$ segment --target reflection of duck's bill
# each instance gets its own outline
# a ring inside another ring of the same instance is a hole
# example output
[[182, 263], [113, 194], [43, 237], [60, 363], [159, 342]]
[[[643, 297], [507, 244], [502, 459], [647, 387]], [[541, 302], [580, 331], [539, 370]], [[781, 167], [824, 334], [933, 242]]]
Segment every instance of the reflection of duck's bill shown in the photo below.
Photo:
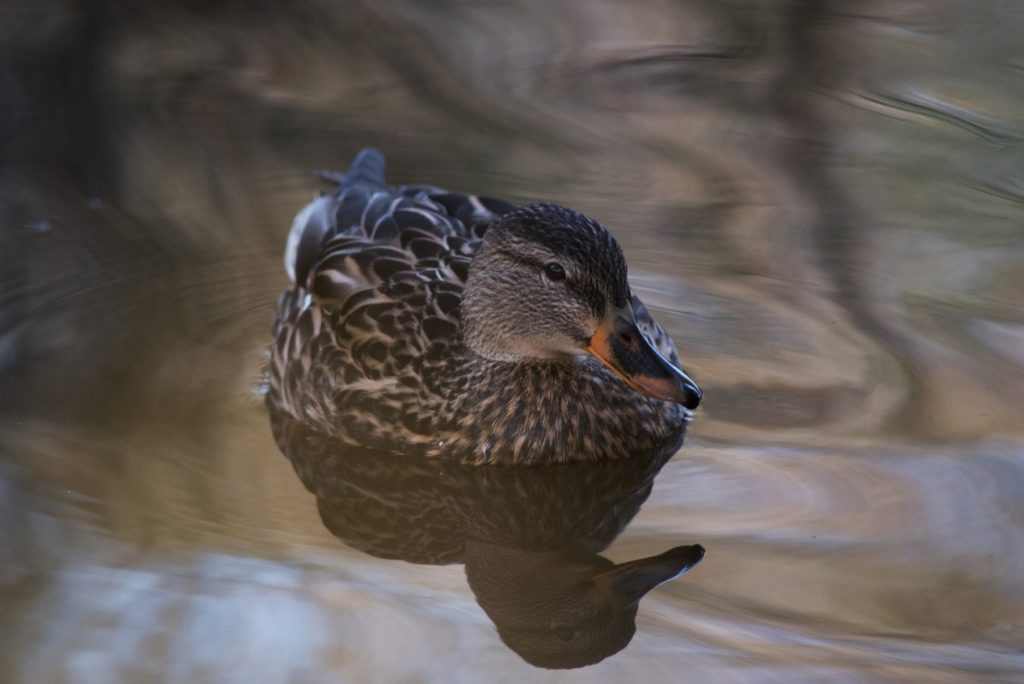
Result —
[[637, 392], [656, 399], [682, 404], [689, 410], [697, 409], [702, 397], [701, 389], [685, 372], [668, 361], [648, 342], [637, 326], [632, 309], [611, 310], [594, 334], [586, 343], [585, 350], [600, 360]]
[[590, 580], [598, 591], [609, 603], [623, 607], [634, 604], [655, 587], [684, 573], [699, 563], [705, 555], [705, 550], [701, 545], [678, 546], [661, 554], [616, 565], [610, 569], [601, 571], [591, 576]]

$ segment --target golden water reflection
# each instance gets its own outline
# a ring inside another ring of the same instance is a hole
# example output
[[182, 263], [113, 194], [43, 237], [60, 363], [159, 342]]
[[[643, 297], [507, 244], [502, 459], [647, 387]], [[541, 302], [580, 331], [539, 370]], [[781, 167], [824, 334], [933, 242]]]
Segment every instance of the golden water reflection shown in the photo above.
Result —
[[[1024, 678], [1024, 351], [1021, 118], [1021, 13], [1012, 3], [642, 2], [624, 6], [603, 2], [491, 5], [407, 2], [269, 5], [245, 11], [229, 3], [138, 8], [82, 3], [9, 4], [0, 23], [3, 150], [0, 159], [0, 559], [0, 664], [12, 681], [558, 681], [575, 677], [589, 681], [1014, 681]], [[709, 552], [699, 568], [644, 598], [630, 647], [582, 672], [533, 669], [502, 644], [466, 582], [463, 566], [414, 565], [375, 558], [337, 543], [276, 444], [257, 394], [274, 297], [286, 283], [280, 256], [289, 220], [317, 188], [311, 169], [338, 167], [366, 144], [385, 150], [396, 182], [423, 182], [520, 201], [544, 198], [568, 204], [601, 220], [623, 243], [635, 289], [674, 338], [706, 396], [681, 452], [663, 467], [644, 506], [603, 555], [617, 563], [700, 542]]]

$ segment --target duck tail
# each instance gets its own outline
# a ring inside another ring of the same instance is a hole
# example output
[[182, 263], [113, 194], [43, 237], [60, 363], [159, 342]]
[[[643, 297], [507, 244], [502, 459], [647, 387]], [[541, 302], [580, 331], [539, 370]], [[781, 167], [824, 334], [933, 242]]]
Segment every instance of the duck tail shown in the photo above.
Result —
[[350, 187], [358, 184], [381, 185], [385, 184], [385, 174], [386, 164], [384, 155], [378, 149], [369, 147], [361, 150], [356, 156], [345, 175], [343, 187]]
[[345, 174], [333, 171], [320, 171], [319, 175], [324, 179], [339, 184], [338, 192], [320, 196], [300, 211], [293, 221], [286, 246], [284, 258], [285, 269], [293, 282], [300, 285], [304, 283], [325, 238], [336, 226], [337, 197], [339, 193], [358, 187], [369, 196], [386, 186], [385, 179], [386, 162], [383, 154], [375, 148], [364, 148], [356, 156]]
[[342, 173], [335, 171], [319, 171], [319, 176], [327, 181], [337, 183], [340, 191], [360, 185], [375, 187], [384, 186], [386, 163], [383, 153], [379, 149], [367, 147], [359, 151], [346, 172]]

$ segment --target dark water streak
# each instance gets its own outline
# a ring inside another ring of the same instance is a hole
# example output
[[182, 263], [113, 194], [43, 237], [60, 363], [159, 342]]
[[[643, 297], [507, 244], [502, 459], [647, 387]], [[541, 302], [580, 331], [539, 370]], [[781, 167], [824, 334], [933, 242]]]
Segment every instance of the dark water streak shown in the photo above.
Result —
[[815, 248], [817, 270], [821, 279], [832, 284], [835, 302], [841, 306], [853, 326], [893, 357], [906, 392], [902, 406], [894, 407], [886, 418], [888, 427], [880, 426], [883, 431], [905, 433], [913, 424], [913, 401], [920, 391], [920, 373], [908, 340], [875, 310], [857, 266], [865, 260], [858, 247], [866, 229], [866, 219], [846, 197], [839, 182], [831, 176], [826, 160], [833, 153], [828, 142], [835, 134], [827, 117], [819, 113], [818, 94], [835, 89], [844, 79], [844, 70], [838, 55], [831, 54], [824, 35], [829, 25], [841, 19], [841, 9], [833, 3], [816, 0], [797, 0], [785, 15], [789, 40], [782, 53], [783, 75], [771, 90], [777, 95], [773, 106], [788, 132], [780, 143], [782, 165], [811, 199], [814, 214], [805, 227]]

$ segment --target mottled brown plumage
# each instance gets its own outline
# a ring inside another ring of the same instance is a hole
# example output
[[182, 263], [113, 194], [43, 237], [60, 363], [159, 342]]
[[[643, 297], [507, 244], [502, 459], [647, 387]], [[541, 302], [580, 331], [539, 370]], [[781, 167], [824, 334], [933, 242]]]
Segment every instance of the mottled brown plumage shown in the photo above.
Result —
[[[451, 193], [429, 186], [387, 186], [383, 179], [383, 157], [366, 149], [340, 181], [339, 191], [320, 197], [298, 214], [287, 244], [286, 265], [294, 284], [279, 298], [270, 366], [268, 403], [346, 443], [471, 463], [531, 463], [618, 458], [658, 445], [680, 429], [700, 397], [695, 385], [674, 367], [679, 361], [673, 344], [629, 289], [623, 255], [613, 237], [593, 220], [557, 204], [536, 204], [517, 208], [500, 201]], [[598, 327], [616, 316], [620, 325], [634, 325], [597, 345]], [[627, 372], [615, 367], [622, 358]]]

